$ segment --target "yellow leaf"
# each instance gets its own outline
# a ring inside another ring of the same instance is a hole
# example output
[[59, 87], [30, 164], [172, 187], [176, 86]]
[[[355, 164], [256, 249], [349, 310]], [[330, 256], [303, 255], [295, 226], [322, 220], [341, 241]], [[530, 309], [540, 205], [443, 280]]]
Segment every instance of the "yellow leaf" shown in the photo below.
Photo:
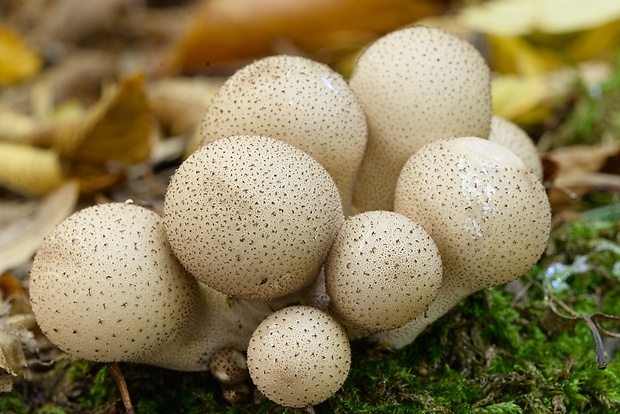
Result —
[[0, 86], [18, 83], [38, 73], [42, 65], [42, 61], [39, 57], [19, 36], [19, 35], [9, 28], [0, 24]]
[[468, 7], [463, 10], [459, 17], [462, 24], [471, 29], [485, 33], [506, 36], [520, 36], [535, 32], [552, 33], [564, 33], [590, 29], [620, 19], [620, 2], [613, 0], [561, 0], [495, 0]]
[[560, 66], [562, 63], [557, 54], [540, 48], [536, 48], [522, 38], [491, 35], [488, 37], [491, 48], [492, 66], [494, 70], [503, 73], [514, 73], [522, 75], [537, 75], [545, 73]]
[[495, 114], [521, 124], [534, 122], [544, 118], [550, 111], [541, 105], [545, 100], [549, 98], [547, 77], [543, 76], [534, 76], [526, 77], [510, 75], [504, 75], [493, 79], [491, 93], [492, 93], [493, 109]]
[[85, 163], [101, 165], [111, 162], [127, 164], [142, 161], [148, 158], [150, 152], [149, 137], [151, 129], [151, 116], [141, 74], [121, 80], [118, 86], [108, 93], [80, 119], [58, 127], [53, 136], [53, 149], [59, 153], [62, 157], [74, 163]]
[[6, 142], [0, 142], [0, 177], [0, 185], [22, 194], [27, 195], [43, 195], [58, 188], [66, 181], [66, 177], [62, 169], [58, 155], [54, 152], [50, 150], [42, 149]]

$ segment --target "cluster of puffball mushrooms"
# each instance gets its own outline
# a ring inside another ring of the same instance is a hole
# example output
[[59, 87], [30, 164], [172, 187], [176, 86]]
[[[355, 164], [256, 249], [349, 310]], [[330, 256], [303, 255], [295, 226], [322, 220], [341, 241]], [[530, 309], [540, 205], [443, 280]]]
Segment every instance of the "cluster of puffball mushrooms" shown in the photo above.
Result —
[[415, 26], [389, 33], [363, 51], [348, 82], [327, 66], [302, 57], [278, 56], [263, 58], [239, 70], [225, 82], [208, 107], [201, 127], [202, 145], [181, 164], [168, 185], [162, 215], [130, 202], [95, 205], [74, 213], [48, 235], [35, 257], [30, 276], [31, 304], [42, 331], [58, 348], [78, 358], [103, 362], [126, 361], [185, 371], [211, 370], [234, 394], [236, 384], [250, 378], [260, 392], [282, 406], [306, 407], [325, 401], [345, 383], [351, 364], [350, 340], [365, 337], [393, 350], [411, 343], [426, 327], [471, 293], [515, 280], [533, 266], [545, 249], [550, 229], [550, 206], [542, 183], [540, 160], [528, 136], [514, 124], [491, 115], [490, 70], [476, 49], [457, 36], [436, 28]]

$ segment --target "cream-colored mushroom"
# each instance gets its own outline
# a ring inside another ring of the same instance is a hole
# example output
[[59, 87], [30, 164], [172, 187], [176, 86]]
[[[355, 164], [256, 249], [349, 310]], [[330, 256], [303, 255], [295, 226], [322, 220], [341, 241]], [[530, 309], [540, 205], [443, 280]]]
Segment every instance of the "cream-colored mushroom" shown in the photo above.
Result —
[[359, 212], [371, 210], [392, 210], [395, 185], [402, 167], [411, 154], [426, 143], [437, 139], [458, 136], [470, 136], [488, 137], [491, 119], [490, 71], [483, 58], [472, 45], [452, 34], [437, 28], [416, 26], [395, 31], [379, 39], [365, 50], [356, 63], [349, 83], [353, 91], [360, 99], [367, 117], [369, 135], [367, 148], [359, 173], [354, 195], [354, 205]]
[[183, 265], [199, 280], [222, 293], [240, 298], [256, 300], [271, 300], [297, 291], [311, 284], [316, 278], [336, 234], [344, 219], [338, 191], [331, 177], [319, 163], [303, 151], [276, 139], [254, 136], [237, 136], [217, 140], [197, 150], [181, 165], [174, 175], [165, 196], [164, 223], [172, 249]]
[[245, 348], [254, 329], [271, 310], [270, 304], [231, 300], [225, 295], [200, 284], [184, 270], [171, 251], [159, 216], [151, 211], [133, 204], [112, 203], [89, 207], [74, 214], [60, 224], [46, 238], [37, 253], [30, 274], [30, 296], [36, 319], [45, 335], [61, 349], [75, 357], [101, 362], [128, 361], [187, 371], [206, 370], [213, 352], [225, 347]]
[[436, 295], [441, 283], [442, 273], [441, 259], [437, 247], [426, 231], [419, 225], [401, 214], [385, 211], [372, 211], [359, 214], [348, 218], [339, 233], [325, 263], [325, 278], [327, 292], [330, 298], [330, 311], [343, 323], [368, 332], [376, 332], [397, 328], [410, 321], [425, 310]]
[[533, 170], [536, 176], [542, 181], [543, 175], [543, 170], [541, 158], [534, 143], [528, 134], [520, 127], [514, 123], [504, 118], [497, 116], [493, 116], [491, 126], [491, 130], [489, 136], [489, 141], [495, 142], [509, 149], [521, 158], [526, 165]]
[[320, 403], [332, 396], [342, 385], [347, 378], [351, 362], [351, 353], [349, 341], [343, 328], [333, 317], [318, 309], [307, 306], [290, 306], [282, 309], [268, 316], [258, 327], [251, 337], [247, 352], [247, 362], [251, 378], [259, 390], [272, 401], [287, 407], [306, 407]]
[[341, 75], [324, 64], [297, 56], [280, 55], [263, 58], [239, 70], [224, 83], [208, 106], [202, 122], [201, 134], [204, 145], [219, 138], [235, 135], [262, 135], [282, 140], [308, 153], [323, 165], [333, 178], [339, 190], [346, 210], [351, 205], [353, 184], [366, 147], [367, 130], [364, 112], [359, 101]]
[[386, 346], [398, 348], [412, 342], [423, 329], [440, 317], [465, 297], [478, 290], [506, 283], [520, 277], [534, 265], [544, 251], [549, 237], [551, 216], [549, 203], [543, 186], [533, 172], [512, 152], [498, 144], [474, 137], [435, 141], [424, 146], [407, 161], [398, 180], [394, 209], [417, 222], [428, 232], [439, 248], [444, 268], [442, 283], [437, 296], [424, 313], [403, 327], [378, 335], [374, 338]]
[[136, 205], [116, 203], [90, 207], [74, 214], [60, 224], [44, 241], [37, 253], [30, 274], [30, 296], [34, 313], [42, 330], [49, 339], [64, 351], [76, 357], [96, 361], [136, 361], [158, 349], [188, 320], [190, 313], [198, 301], [197, 282], [187, 274], [170, 253], [163, 228], [156, 214]]

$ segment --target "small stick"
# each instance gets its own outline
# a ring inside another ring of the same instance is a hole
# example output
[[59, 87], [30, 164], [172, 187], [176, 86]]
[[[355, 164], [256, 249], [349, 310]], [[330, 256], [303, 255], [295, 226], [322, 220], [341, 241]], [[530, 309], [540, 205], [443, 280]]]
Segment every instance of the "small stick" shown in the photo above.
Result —
[[107, 364], [108, 369], [116, 382], [120, 392], [122, 401], [124, 405], [127, 414], [135, 414], [134, 408], [133, 408], [130, 397], [126, 382], [124, 376], [116, 363], [111, 362]]

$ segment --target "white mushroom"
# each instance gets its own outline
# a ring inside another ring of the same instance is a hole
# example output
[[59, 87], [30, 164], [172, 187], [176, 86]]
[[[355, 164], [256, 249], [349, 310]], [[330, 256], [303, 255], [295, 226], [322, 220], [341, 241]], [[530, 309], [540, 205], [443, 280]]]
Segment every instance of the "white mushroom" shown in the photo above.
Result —
[[428, 232], [439, 248], [444, 268], [443, 280], [437, 296], [424, 313], [403, 327], [384, 333], [377, 334], [376, 339], [386, 346], [398, 348], [412, 342], [425, 327], [444, 314], [466, 296], [481, 289], [506, 283], [520, 277], [534, 265], [543, 252], [549, 237], [551, 216], [549, 203], [543, 186], [536, 176], [515, 154], [498, 144], [474, 136], [433, 142], [424, 146], [406, 162], [396, 188], [395, 210], [417, 222]]
[[271, 310], [270, 304], [231, 300], [225, 295], [200, 284], [186, 272], [170, 251], [160, 217], [151, 211], [132, 204], [111, 203], [90, 207], [73, 214], [48, 235], [36, 254], [30, 275], [30, 296], [36, 319], [45, 335], [62, 350], [76, 357], [101, 362], [128, 361], [187, 371], [205, 370], [213, 353], [224, 347], [245, 348], [254, 329]]
[[491, 118], [490, 71], [483, 58], [472, 45], [454, 35], [437, 28], [415, 26], [392, 32], [379, 39], [365, 50], [356, 63], [350, 81], [351, 88], [361, 101], [367, 117], [369, 135], [366, 153], [361, 165], [354, 195], [354, 204], [358, 211], [379, 210], [392, 210], [395, 186], [400, 170], [409, 156], [426, 143], [437, 139], [458, 136], [477, 136], [486, 138], [489, 133]]
[[319, 163], [306, 153], [279, 140], [254, 136], [240, 136], [219, 139], [197, 150], [179, 168], [174, 175], [165, 196], [164, 223], [172, 249], [183, 265], [198, 279], [214, 289], [231, 296], [255, 300], [271, 300], [297, 291], [311, 284], [316, 278], [336, 234], [344, 219], [338, 191], [329, 174]]
[[235, 135], [259, 135], [272, 137], [286, 142], [308, 153], [323, 165], [333, 178], [340, 192], [343, 204], [347, 209], [351, 204], [354, 180], [364, 153], [367, 137], [367, 130], [365, 116], [360, 103], [344, 79], [327, 65], [297, 56], [280, 55], [260, 59], [236, 72], [220, 88], [206, 110], [201, 129], [203, 145], [220, 138]]
[[138, 361], [146, 354], [154, 353], [187, 322], [198, 300], [197, 282], [186, 273], [170, 252], [163, 227], [155, 213], [136, 205], [116, 203], [94, 206], [77, 212], [61, 223], [44, 241], [37, 253], [30, 274], [30, 296], [34, 313], [42, 330], [49, 339], [64, 351], [76, 357], [96, 361]]
[[541, 158], [534, 143], [528, 134], [519, 126], [508, 120], [498, 116], [493, 116], [491, 126], [491, 130], [489, 136], [489, 141], [495, 142], [509, 149], [521, 158], [526, 165], [533, 170], [536, 176], [542, 181], [543, 175], [543, 170]]
[[306, 306], [292, 306], [280, 310], [267, 317], [258, 327], [251, 338], [247, 353], [247, 361], [251, 378], [259, 390], [272, 401], [287, 407], [304, 407], [320, 403], [327, 399], [339, 389], [347, 378], [351, 362], [351, 354], [350, 345], [344, 330], [336, 320], [321, 310]]
[[330, 298], [330, 311], [343, 323], [368, 332], [376, 332], [397, 328], [410, 321], [425, 310], [436, 295], [441, 283], [442, 273], [441, 259], [437, 247], [426, 231], [419, 225], [401, 214], [384, 211], [373, 211], [359, 214], [348, 218], [339, 233], [325, 263], [325, 276], [327, 292]]

